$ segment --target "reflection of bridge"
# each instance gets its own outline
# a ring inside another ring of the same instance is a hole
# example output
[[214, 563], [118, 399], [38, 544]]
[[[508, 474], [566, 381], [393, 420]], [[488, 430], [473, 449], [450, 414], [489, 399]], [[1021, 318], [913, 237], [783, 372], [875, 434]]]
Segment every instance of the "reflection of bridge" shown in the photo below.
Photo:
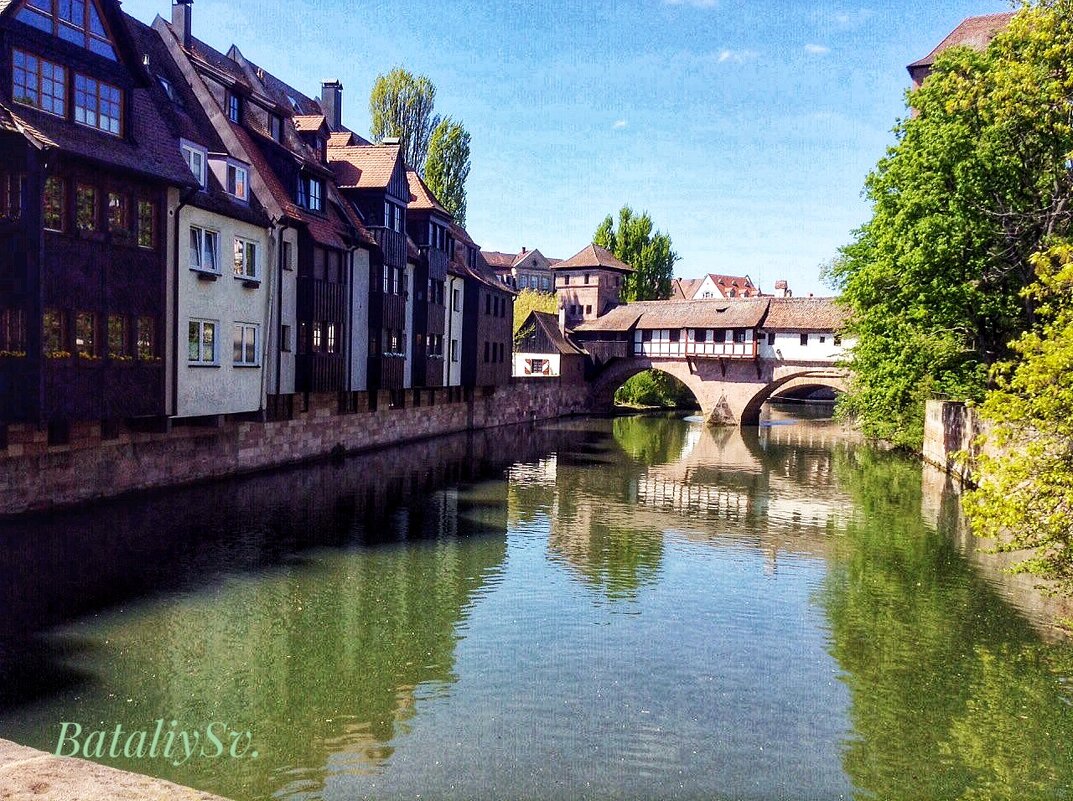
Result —
[[757, 298], [734, 300], [672, 301], [642, 302], [620, 306], [572, 331], [572, 338], [587, 351], [593, 363], [590, 378], [592, 402], [595, 408], [611, 407], [616, 390], [629, 378], [648, 369], [668, 373], [687, 387], [696, 398], [708, 423], [754, 425], [759, 422], [761, 406], [769, 399], [823, 388], [845, 392], [847, 372], [839, 365], [847, 349], [838, 336], [844, 317], [831, 298]]

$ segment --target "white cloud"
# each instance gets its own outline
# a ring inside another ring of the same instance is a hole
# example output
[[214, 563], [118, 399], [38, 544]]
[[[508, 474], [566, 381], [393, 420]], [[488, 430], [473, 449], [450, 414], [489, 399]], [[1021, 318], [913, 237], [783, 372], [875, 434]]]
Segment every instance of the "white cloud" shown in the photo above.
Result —
[[664, 0], [665, 5], [680, 6], [690, 6], [696, 8], [708, 9], [717, 7], [720, 0]]
[[612, 129], [616, 130], [620, 130], [624, 129], [628, 127], [628, 121], [625, 119], [620, 119], [613, 122]]
[[722, 49], [717, 55], [717, 63], [724, 63], [728, 62], [737, 63], [743, 63], [755, 59], [758, 55], [756, 51], [750, 50], [744, 50]]
[[863, 24], [868, 20], [875, 15], [875, 11], [868, 8], [859, 8], [857, 9], [846, 9], [829, 13], [825, 15], [829, 22], [838, 27], [846, 29], [855, 28]]
[[807, 53], [814, 55], [824, 55], [830, 52], [830, 49], [826, 46], [818, 44], [810, 43], [804, 46], [804, 48]]

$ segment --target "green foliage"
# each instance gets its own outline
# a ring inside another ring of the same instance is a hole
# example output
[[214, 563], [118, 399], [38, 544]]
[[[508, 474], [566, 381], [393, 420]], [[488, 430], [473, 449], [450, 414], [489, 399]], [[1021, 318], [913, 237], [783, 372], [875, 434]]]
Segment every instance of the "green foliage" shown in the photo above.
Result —
[[1034, 279], [1030, 259], [1050, 237], [1068, 231], [1071, 181], [1066, 159], [1073, 150], [1073, 134], [1068, 99], [1073, 92], [1073, 17], [1067, 3], [1025, 8], [983, 54], [963, 47], [947, 50], [936, 61], [933, 73], [909, 99], [918, 113], [897, 124], [897, 141], [867, 180], [866, 191], [873, 205], [873, 216], [827, 273], [853, 312], [848, 332], [858, 338], [850, 362], [856, 379], [839, 412], [856, 417], [866, 433], [918, 448], [922, 438], [923, 401], [932, 394], [980, 400], [986, 390], [989, 367], [1009, 356], [1008, 343], [1033, 324], [1034, 303], [1020, 291]]
[[436, 91], [435, 86], [427, 76], [416, 76], [402, 68], [396, 68], [386, 75], [378, 75], [371, 92], [369, 105], [371, 118], [370, 133], [374, 142], [382, 142], [385, 138], [398, 137], [401, 141], [403, 157], [406, 163], [423, 176], [432, 132], [439, 126], [439, 117], [433, 114]]
[[649, 370], [631, 377], [615, 393], [615, 404], [633, 406], [675, 408], [696, 408], [698, 404], [691, 391], [673, 376], [658, 370]]
[[1016, 569], [1058, 582], [1057, 589], [1073, 595], [1073, 383], [1069, 380], [1073, 372], [1073, 247], [1061, 244], [1034, 259], [1040, 281], [1027, 292], [1038, 304], [1041, 325], [1012, 344], [1018, 361], [999, 367], [999, 387], [990, 393], [980, 412], [992, 426], [987, 439], [992, 447], [979, 459], [980, 488], [966, 498], [966, 508], [977, 534], [996, 540], [1001, 551], [1033, 549], [1031, 557], [1020, 563]]
[[556, 295], [537, 291], [532, 289], [523, 289], [516, 298], [514, 303], [513, 324], [516, 343], [525, 336], [520, 330], [532, 311], [537, 311], [558, 314], [558, 301]]
[[467, 203], [465, 184], [470, 171], [470, 135], [462, 125], [448, 117], [441, 121], [432, 133], [429, 143], [424, 178], [435, 196], [460, 225], [465, 225]]
[[654, 229], [653, 221], [647, 212], [637, 217], [629, 206], [625, 206], [620, 210], [617, 231], [612, 216], [608, 215], [595, 232], [593, 242], [608, 249], [619, 259], [634, 268], [635, 272], [626, 277], [621, 297], [627, 301], [668, 299], [672, 293], [673, 268], [679, 257], [673, 250], [670, 236]]

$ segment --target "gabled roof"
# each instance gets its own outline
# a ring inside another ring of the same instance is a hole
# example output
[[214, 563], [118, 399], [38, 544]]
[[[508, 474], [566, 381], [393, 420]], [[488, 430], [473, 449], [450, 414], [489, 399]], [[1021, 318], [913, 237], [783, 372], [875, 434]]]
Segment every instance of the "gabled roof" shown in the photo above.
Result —
[[329, 133], [326, 119], [323, 115], [315, 114], [311, 115], [293, 115], [293, 120], [296, 130], [301, 133], [320, 132], [325, 134]]
[[437, 212], [450, 219], [450, 214], [439, 202], [418, 173], [411, 168], [407, 168], [407, 176], [410, 192], [410, 198], [409, 209], [424, 210]]
[[596, 268], [613, 270], [621, 272], [634, 272], [633, 268], [621, 261], [605, 248], [595, 244], [590, 244], [577, 254], [553, 266], [552, 269], [563, 269]]
[[692, 279], [676, 278], [672, 280], [672, 289], [673, 299], [678, 300], [688, 300], [692, 299], [704, 281], [703, 278]]
[[961, 22], [950, 34], [925, 57], [908, 65], [908, 69], [931, 66], [940, 53], [955, 46], [967, 46], [977, 50], [985, 50], [995, 36], [1010, 23], [1016, 12], [1003, 12], [994, 14], [969, 17]]
[[848, 311], [837, 302], [835, 298], [770, 298], [768, 312], [762, 328], [770, 330], [818, 331], [836, 331], [842, 328], [848, 319]]
[[329, 147], [342, 147], [362, 145], [370, 145], [370, 142], [352, 131], [344, 129], [339, 131], [334, 131], [329, 134]]
[[481, 251], [482, 255], [491, 268], [499, 272], [509, 272], [517, 257], [517, 254], [507, 253], [495, 251]]
[[329, 146], [328, 151], [329, 164], [335, 173], [337, 183], [341, 189], [385, 189], [389, 186], [395, 170], [401, 159], [401, 147], [396, 144], [388, 145], [387, 144], [340, 147]]
[[644, 330], [687, 328], [724, 329], [759, 327], [768, 309], [768, 299], [753, 299], [677, 301], [673, 300], [636, 302], [617, 307], [601, 317], [578, 325], [575, 330], [579, 332], [594, 331], [607, 331], [624, 332], [633, 328]]
[[583, 350], [572, 342], [564, 335], [559, 326], [559, 321], [557, 315], [551, 313], [533, 310], [519, 330], [523, 330], [530, 323], [542, 331], [556, 352], [566, 355], [583, 354]]

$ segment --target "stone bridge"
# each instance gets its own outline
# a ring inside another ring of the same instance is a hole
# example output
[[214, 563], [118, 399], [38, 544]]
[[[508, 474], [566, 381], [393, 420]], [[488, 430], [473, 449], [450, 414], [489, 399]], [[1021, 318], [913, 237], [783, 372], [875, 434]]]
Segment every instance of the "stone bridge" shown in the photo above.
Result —
[[754, 359], [666, 358], [647, 356], [614, 358], [605, 364], [590, 382], [590, 402], [595, 410], [609, 410], [613, 407], [615, 391], [628, 379], [646, 370], [658, 370], [673, 376], [690, 390], [700, 405], [705, 420], [711, 425], [758, 425], [762, 405], [770, 399], [809, 389], [827, 388], [840, 392], [847, 391], [848, 372], [828, 360], [812, 361], [793, 361], [760, 358]]

